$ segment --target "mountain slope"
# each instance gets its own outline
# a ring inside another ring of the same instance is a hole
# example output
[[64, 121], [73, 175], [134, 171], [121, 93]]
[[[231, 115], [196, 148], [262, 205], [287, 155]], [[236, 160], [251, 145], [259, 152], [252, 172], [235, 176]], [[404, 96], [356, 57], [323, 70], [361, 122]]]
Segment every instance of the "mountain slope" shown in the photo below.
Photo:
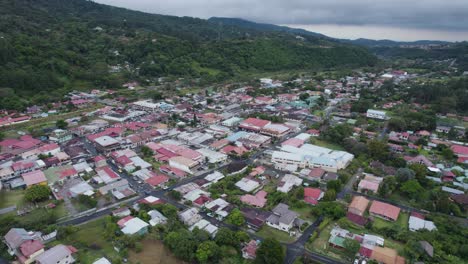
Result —
[[247, 20], [239, 18], [212, 17], [207, 20], [210, 22], [219, 24], [224, 25], [228, 25], [240, 27], [248, 29], [256, 30], [269, 31], [275, 31], [296, 34], [312, 36], [331, 40], [332, 39], [322, 34], [309, 31], [302, 29], [291, 28], [286, 26], [280, 26], [272, 24], [254, 22]]
[[131, 79], [144, 80], [164, 76], [200, 77], [206, 81], [220, 81], [250, 71], [268, 71], [306, 69], [318, 69], [338, 66], [343, 67], [358, 67], [376, 64], [376, 58], [363, 48], [333, 42], [312, 36], [305, 36], [301, 40], [287, 33], [245, 28], [229, 25], [224, 26], [201, 19], [148, 14], [99, 4], [84, 0], [2, 0], [0, 4], [0, 82], [1, 91], [0, 108], [22, 108], [17, 97], [32, 98], [32, 103], [42, 103], [59, 97], [68, 90], [77, 88], [116, 87]]

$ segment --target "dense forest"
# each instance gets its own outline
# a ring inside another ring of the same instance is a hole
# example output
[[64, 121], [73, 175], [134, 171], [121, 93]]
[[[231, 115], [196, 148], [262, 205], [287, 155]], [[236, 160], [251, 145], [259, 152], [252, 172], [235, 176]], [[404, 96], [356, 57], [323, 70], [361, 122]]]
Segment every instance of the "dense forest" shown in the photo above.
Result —
[[250, 71], [266, 71], [371, 66], [377, 62], [377, 58], [363, 48], [339, 43], [312, 36], [297, 37], [293, 34], [236, 27], [232, 25], [224, 25], [196, 18], [156, 15], [103, 5], [84, 0], [5, 0], [0, 2], [0, 95], [9, 96], [11, 101], [16, 101], [17, 97], [26, 98], [33, 96], [39, 101], [57, 97], [70, 89], [85, 88], [119, 87], [122, 83], [131, 79], [144, 80], [165, 76], [176, 76], [196, 78], [201, 77], [216, 82]]

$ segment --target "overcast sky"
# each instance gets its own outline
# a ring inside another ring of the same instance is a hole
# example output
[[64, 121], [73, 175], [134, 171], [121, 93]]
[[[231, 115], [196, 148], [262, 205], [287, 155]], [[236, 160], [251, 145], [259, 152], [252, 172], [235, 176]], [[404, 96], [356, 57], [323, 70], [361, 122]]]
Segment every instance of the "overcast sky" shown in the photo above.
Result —
[[95, 0], [96, 2], [154, 13], [205, 18], [215, 16], [244, 18], [252, 21], [285, 25], [304, 28], [309, 30], [326, 34], [333, 37], [354, 38], [390, 39], [399, 40], [433, 39], [450, 40], [468, 40], [468, 0]]

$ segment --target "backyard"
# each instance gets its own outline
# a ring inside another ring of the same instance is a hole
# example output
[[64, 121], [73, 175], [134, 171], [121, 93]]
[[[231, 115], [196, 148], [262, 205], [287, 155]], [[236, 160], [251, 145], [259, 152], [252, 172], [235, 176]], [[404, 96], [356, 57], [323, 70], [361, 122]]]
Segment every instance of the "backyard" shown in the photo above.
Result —
[[255, 234], [266, 239], [267, 238], [274, 238], [281, 242], [289, 243], [295, 241], [295, 237], [289, 236], [290, 235], [286, 232], [275, 229], [266, 225], [265, 225]]
[[130, 263], [144, 263], [163, 264], [161, 263], [168, 264], [180, 264], [184, 262], [176, 258], [164, 244], [161, 241], [146, 239], [141, 242], [143, 247], [141, 252], [137, 253], [134, 251], [129, 251], [129, 259]]

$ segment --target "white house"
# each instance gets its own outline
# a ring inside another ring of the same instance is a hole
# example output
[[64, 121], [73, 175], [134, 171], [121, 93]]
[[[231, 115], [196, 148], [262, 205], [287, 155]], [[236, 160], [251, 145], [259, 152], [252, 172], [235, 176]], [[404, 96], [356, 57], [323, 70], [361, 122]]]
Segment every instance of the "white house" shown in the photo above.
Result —
[[291, 174], [286, 174], [281, 180], [277, 188], [277, 191], [285, 193], [287, 193], [295, 186], [299, 186], [302, 184], [303, 180], [300, 178]]
[[289, 210], [289, 206], [285, 204], [281, 203], [280, 203], [271, 211], [273, 212], [266, 220], [267, 225], [268, 225], [279, 230], [285, 231], [288, 232], [295, 226], [295, 222], [298, 217], [298, 215], [296, 212]]
[[198, 152], [206, 159], [207, 159], [209, 163], [219, 163], [224, 162], [227, 160], [228, 156], [225, 154], [215, 151], [211, 150], [207, 148], [204, 148], [196, 150]]
[[384, 120], [388, 119], [388, 118], [385, 111], [374, 110], [372, 109], [368, 109], [367, 112], [366, 116], [369, 118], [380, 119], [380, 120]]

